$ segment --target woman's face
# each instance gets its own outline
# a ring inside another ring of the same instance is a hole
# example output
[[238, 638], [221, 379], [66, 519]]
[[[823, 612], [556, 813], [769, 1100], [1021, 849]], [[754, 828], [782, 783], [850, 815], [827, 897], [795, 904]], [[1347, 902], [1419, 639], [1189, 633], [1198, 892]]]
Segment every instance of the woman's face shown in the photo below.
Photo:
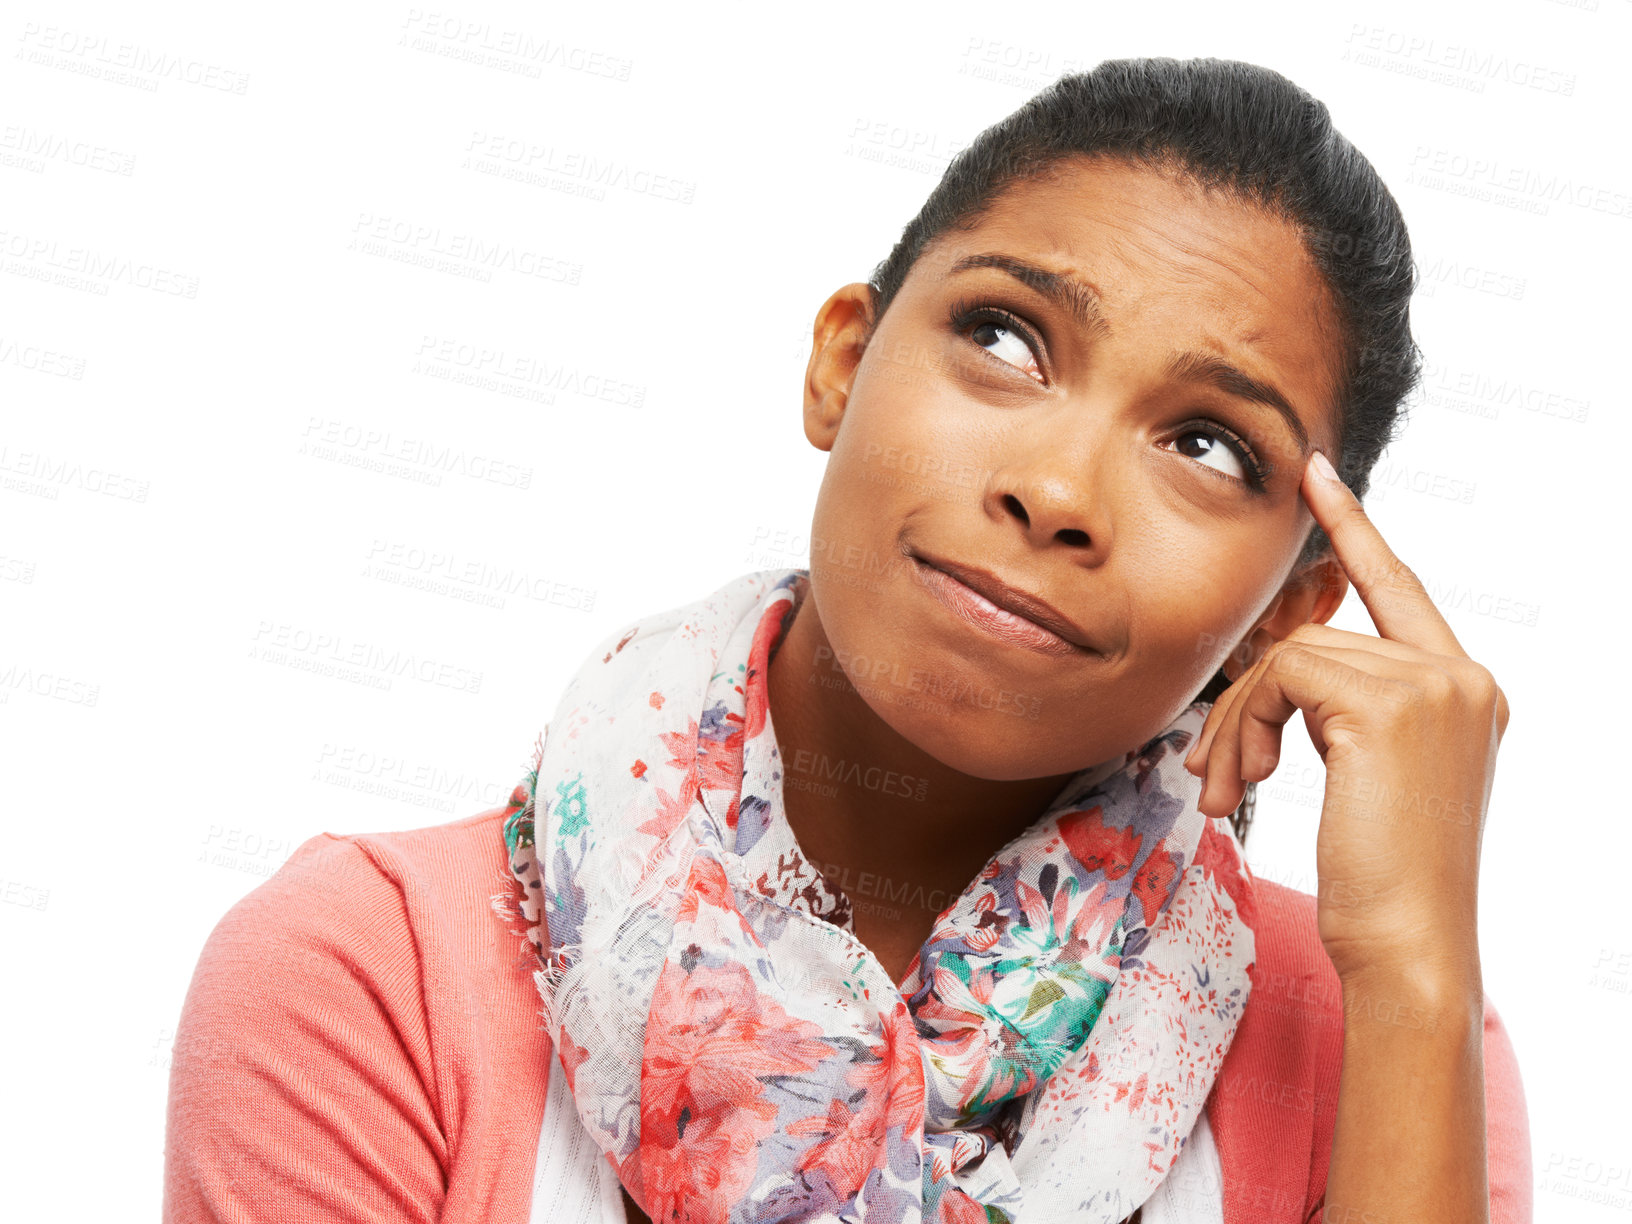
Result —
[[[1313, 521], [1298, 491], [1310, 448], [1332, 453], [1337, 326], [1323, 281], [1290, 224], [1196, 186], [1125, 162], [1077, 158], [1005, 192], [973, 230], [947, 232], [921, 256], [869, 339], [871, 304], [864, 285], [845, 286], [823, 306], [807, 378], [805, 420], [810, 441], [830, 454], [813, 521], [811, 593], [832, 658], [867, 704], [897, 732], [943, 763], [980, 778], [1015, 779], [1069, 773], [1140, 745], [1171, 722], [1243, 640], [1259, 648], [1304, 621], [1332, 613], [1290, 569]], [[925, 562], [982, 569], [1049, 604], [1073, 626], [1074, 648], [1037, 649], [979, 628], [934, 592], [949, 588]]]

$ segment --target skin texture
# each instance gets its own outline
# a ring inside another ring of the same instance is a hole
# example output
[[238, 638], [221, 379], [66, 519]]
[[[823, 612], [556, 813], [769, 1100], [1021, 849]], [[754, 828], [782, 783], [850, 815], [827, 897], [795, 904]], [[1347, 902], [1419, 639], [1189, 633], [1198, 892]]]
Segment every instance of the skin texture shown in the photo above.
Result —
[[[1489, 671], [1468, 657], [1415, 574], [1395, 555], [1352, 493], [1277, 426], [1274, 413], [1162, 373], [1171, 350], [1209, 351], [1282, 389], [1316, 449], [1335, 450], [1331, 379], [1340, 341], [1324, 286], [1288, 223], [1161, 173], [1116, 162], [1076, 160], [1007, 191], [972, 229], [947, 235], [922, 256], [881, 320], [865, 284], [839, 288], [819, 310], [805, 386], [805, 436], [830, 457], [815, 512], [809, 593], [769, 669], [771, 715], [787, 767], [786, 813], [802, 849], [852, 897], [859, 937], [899, 982], [937, 915], [998, 849], [1033, 822], [1074, 772], [1134, 749], [1172, 721], [1222, 664], [1233, 683], [1214, 705], [1186, 763], [1204, 781], [1201, 811], [1223, 819], [1278, 760], [1283, 725], [1298, 712], [1328, 772], [1317, 840], [1319, 934], [1344, 987], [1344, 1058], [1322, 1224], [1407, 1220], [1488, 1221], [1477, 890], [1481, 835], [1509, 703]], [[967, 625], [926, 592], [906, 551], [984, 568], [1052, 603], [1084, 631], [1092, 648], [1066, 657], [1030, 651]], [[954, 261], [980, 251], [1020, 257], [1093, 283], [1102, 319], [1087, 330], [998, 268], [951, 274]], [[1188, 433], [1199, 416], [1231, 426], [1274, 468], [1261, 495], [1226, 477], [1244, 470]], [[948, 303], [967, 295], [1020, 316], [1003, 331], [948, 323]], [[801, 772], [854, 765], [876, 781], [823, 793], [801, 786]], [[1326, 625], [1353, 582], [1378, 636]], [[1300, 572], [1292, 563], [1316, 520], [1333, 548]], [[883, 905], [906, 887], [927, 904]]]
[[[1330, 617], [1347, 586], [1330, 556], [1297, 575], [1291, 566], [1314, 521], [1298, 492], [1305, 455], [1272, 410], [1163, 373], [1170, 351], [1215, 353], [1285, 392], [1315, 445], [1334, 446], [1331, 371], [1337, 330], [1323, 281], [1288, 223], [1155, 171], [1081, 159], [1006, 191], [973, 230], [945, 235], [921, 256], [875, 329], [868, 286], [844, 285], [819, 310], [803, 396], [805, 437], [830, 456], [813, 518], [812, 589], [770, 668], [771, 713], [793, 783], [784, 795], [801, 848], [832, 877], [849, 880], [859, 932], [898, 981], [941, 907], [870, 903], [868, 897], [955, 897], [997, 849], [1031, 823], [1073, 773], [1145, 743], [1190, 703], [1235, 646], [1230, 675], [1301, 623]], [[904, 547], [991, 570], [1075, 619], [1101, 653], [1060, 658], [999, 641], [957, 619], [922, 587]], [[959, 257], [995, 251], [1073, 274], [1097, 288], [1104, 325], [1086, 334], [1066, 312], [1001, 269], [949, 272]], [[858, 763], [915, 780], [913, 786], [840, 786], [835, 798], [798, 786], [798, 764]], [[1260, 494], [1241, 479], [1238, 461], [1193, 432], [1197, 417], [1227, 424], [1276, 469]], [[1038, 357], [1011, 331], [948, 323], [948, 304], [967, 295], [1014, 313], [1036, 333]]]

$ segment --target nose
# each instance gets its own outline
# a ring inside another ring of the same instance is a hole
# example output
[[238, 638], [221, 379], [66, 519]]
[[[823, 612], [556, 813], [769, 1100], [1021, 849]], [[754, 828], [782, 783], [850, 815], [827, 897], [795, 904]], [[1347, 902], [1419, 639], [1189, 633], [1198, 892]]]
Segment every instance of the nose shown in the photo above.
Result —
[[1080, 435], [1064, 441], [1055, 430], [1037, 429], [1018, 436], [1009, 454], [992, 470], [983, 492], [983, 509], [992, 520], [1013, 522], [1036, 547], [1047, 547], [1056, 542], [1081, 553], [1083, 561], [1102, 559], [1112, 542], [1103, 469], [1106, 446]]

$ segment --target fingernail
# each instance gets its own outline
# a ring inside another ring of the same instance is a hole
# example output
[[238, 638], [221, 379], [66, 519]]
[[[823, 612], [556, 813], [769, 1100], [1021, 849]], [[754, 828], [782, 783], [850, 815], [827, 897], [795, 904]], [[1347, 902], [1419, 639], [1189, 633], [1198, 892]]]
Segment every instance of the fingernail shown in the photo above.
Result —
[[1321, 451], [1315, 449], [1312, 453], [1313, 464], [1318, 474], [1324, 478], [1335, 483], [1341, 483], [1340, 479], [1327, 458]]

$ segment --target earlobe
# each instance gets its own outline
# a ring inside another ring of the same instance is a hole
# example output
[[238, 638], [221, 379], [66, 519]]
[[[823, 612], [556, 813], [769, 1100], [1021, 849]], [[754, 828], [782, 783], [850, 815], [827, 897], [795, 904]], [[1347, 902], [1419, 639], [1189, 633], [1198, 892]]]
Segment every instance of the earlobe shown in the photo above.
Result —
[[1262, 650], [1276, 639], [1260, 625], [1232, 649], [1223, 664], [1222, 669], [1229, 680], [1233, 683], [1253, 665], [1261, 655]]
[[859, 364], [869, 341], [873, 325], [873, 291], [869, 283], [859, 282], [841, 287], [826, 300], [816, 315], [811, 356], [807, 364], [804, 400], [804, 420], [806, 436], [819, 450], [830, 450], [848, 403]]

